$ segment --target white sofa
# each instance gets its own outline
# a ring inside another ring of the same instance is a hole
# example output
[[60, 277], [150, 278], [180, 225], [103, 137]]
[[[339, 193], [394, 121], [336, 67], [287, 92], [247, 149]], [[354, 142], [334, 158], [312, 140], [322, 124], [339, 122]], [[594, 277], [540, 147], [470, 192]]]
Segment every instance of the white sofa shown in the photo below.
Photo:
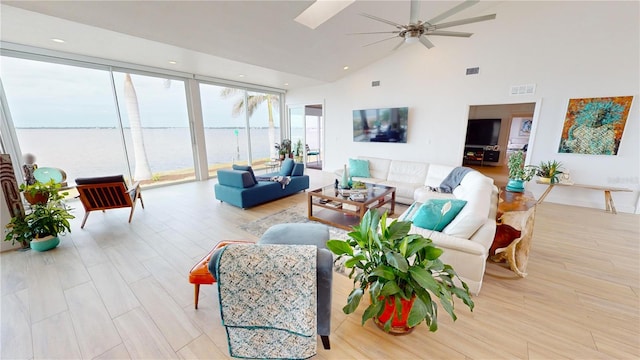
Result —
[[[419, 233], [432, 239], [435, 244], [445, 251], [441, 257], [443, 263], [450, 264], [468, 285], [471, 293], [478, 295], [481, 287], [486, 265], [486, 260], [495, 235], [498, 191], [492, 179], [476, 171], [471, 171], [465, 175], [459, 186], [455, 188], [452, 194], [447, 194], [430, 191], [427, 187], [438, 187], [444, 179], [455, 167], [442, 165], [375, 158], [362, 156], [358, 159], [368, 160], [371, 178], [353, 178], [356, 180], [396, 187], [396, 201], [403, 203], [424, 202], [431, 198], [452, 198], [465, 200], [468, 202], [453, 221], [440, 232], [420, 228], [412, 225], [411, 233]], [[408, 220], [409, 212], [417, 210], [417, 206], [408, 209], [398, 219]], [[340, 169], [337, 173], [342, 174]]]

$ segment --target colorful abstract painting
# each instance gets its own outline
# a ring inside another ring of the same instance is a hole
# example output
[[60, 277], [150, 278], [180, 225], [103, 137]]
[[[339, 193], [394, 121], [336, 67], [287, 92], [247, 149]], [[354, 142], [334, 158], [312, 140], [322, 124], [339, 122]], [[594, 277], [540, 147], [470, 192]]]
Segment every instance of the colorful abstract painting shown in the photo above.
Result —
[[570, 99], [563, 128], [559, 149], [559, 153], [568, 153], [602, 155], [617, 155], [633, 98], [633, 96], [624, 96], [620, 97], [587, 98], [575, 99]]

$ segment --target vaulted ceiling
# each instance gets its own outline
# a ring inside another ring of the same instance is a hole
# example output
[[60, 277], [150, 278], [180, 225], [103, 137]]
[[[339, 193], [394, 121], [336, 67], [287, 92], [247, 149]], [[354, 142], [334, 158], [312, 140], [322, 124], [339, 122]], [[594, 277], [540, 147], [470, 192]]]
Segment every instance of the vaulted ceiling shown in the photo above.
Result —
[[[408, 22], [410, 1], [366, 1], [358, 0], [314, 30], [295, 22], [294, 18], [314, 2], [311, 1], [2, 1], [0, 38], [4, 41], [182, 71], [281, 88], [295, 88], [331, 82], [389, 55], [392, 48], [400, 42], [399, 38], [366, 47], [362, 45], [390, 37], [384, 34], [368, 35], [345, 35], [352, 32], [387, 31], [395, 30], [392, 26], [363, 17], [358, 13], [366, 13], [404, 24]], [[456, 5], [460, 1], [423, 1], [419, 19], [430, 18]], [[496, 12], [499, 2], [484, 1], [450, 18], [452, 20]], [[455, 31], [471, 31], [482, 37], [482, 27], [491, 26], [492, 21], [455, 27]], [[469, 42], [475, 39], [432, 37], [432, 42], [439, 48], [445, 49], [449, 42]], [[52, 37], [66, 40], [63, 44], [51, 42]], [[424, 48], [424, 56], [428, 56], [430, 50]], [[402, 46], [423, 46], [419, 44], [406, 44]]]

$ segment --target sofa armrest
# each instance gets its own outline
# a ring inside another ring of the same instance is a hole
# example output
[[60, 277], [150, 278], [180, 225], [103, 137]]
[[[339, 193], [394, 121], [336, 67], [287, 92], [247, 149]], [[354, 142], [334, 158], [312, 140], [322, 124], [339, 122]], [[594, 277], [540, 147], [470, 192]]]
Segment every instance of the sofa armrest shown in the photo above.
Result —
[[410, 233], [422, 234], [425, 237], [432, 239], [435, 245], [445, 250], [449, 249], [467, 253], [477, 255], [481, 255], [486, 258], [488, 255], [489, 248], [486, 248], [481, 244], [472, 240], [455, 237], [436, 231], [420, 228], [413, 225], [411, 227]]
[[231, 187], [240, 188], [248, 188], [256, 185], [250, 172], [246, 171], [238, 170], [221, 169], [217, 171], [218, 184]]

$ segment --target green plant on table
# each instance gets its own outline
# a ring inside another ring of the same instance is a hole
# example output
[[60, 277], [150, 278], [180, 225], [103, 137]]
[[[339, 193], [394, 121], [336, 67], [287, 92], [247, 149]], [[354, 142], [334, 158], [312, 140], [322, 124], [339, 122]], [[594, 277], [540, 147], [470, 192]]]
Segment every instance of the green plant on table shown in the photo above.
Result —
[[[342, 310], [347, 314], [353, 313], [358, 306], [364, 293], [368, 290], [372, 302], [363, 313], [362, 324], [370, 319], [379, 317], [385, 311], [385, 304], [396, 304], [396, 314], [400, 317], [401, 299], [408, 300], [416, 298], [410, 310], [407, 323], [408, 327], [414, 327], [425, 321], [431, 331], [437, 331], [437, 304], [434, 298], [438, 298], [441, 305], [455, 321], [457, 317], [454, 312], [454, 296], [460, 298], [472, 311], [474, 306], [469, 293], [468, 287], [458, 276], [451, 266], [443, 263], [439, 258], [444, 251], [433, 244], [432, 240], [417, 234], [409, 234], [411, 222], [394, 220], [388, 225], [386, 211], [381, 217], [376, 209], [371, 209], [365, 215], [360, 224], [354, 227], [347, 240], [329, 240], [326, 245], [339, 258], [346, 257], [345, 267], [352, 269], [348, 277], [354, 278], [354, 287], [347, 299], [347, 304]], [[393, 315], [384, 325], [384, 330], [389, 332]], [[459, 280], [463, 287], [455, 286], [454, 279]]]
[[31, 185], [24, 184], [24, 183], [19, 186], [20, 191], [30, 195], [35, 196], [39, 194], [48, 194], [48, 201], [53, 202], [57, 202], [64, 198], [69, 192], [60, 192], [61, 184], [57, 183], [52, 179], [48, 182], [44, 183], [37, 181]]
[[521, 149], [511, 154], [508, 159], [509, 179], [516, 180], [527, 181], [531, 180], [536, 172], [537, 167], [529, 165], [525, 166], [524, 164], [525, 160], [525, 154]]
[[547, 178], [551, 179], [551, 183], [558, 183], [558, 176], [564, 172], [561, 171], [562, 163], [554, 160], [552, 161], [544, 162], [544, 161], [540, 163], [536, 170], [536, 175], [540, 177]]

